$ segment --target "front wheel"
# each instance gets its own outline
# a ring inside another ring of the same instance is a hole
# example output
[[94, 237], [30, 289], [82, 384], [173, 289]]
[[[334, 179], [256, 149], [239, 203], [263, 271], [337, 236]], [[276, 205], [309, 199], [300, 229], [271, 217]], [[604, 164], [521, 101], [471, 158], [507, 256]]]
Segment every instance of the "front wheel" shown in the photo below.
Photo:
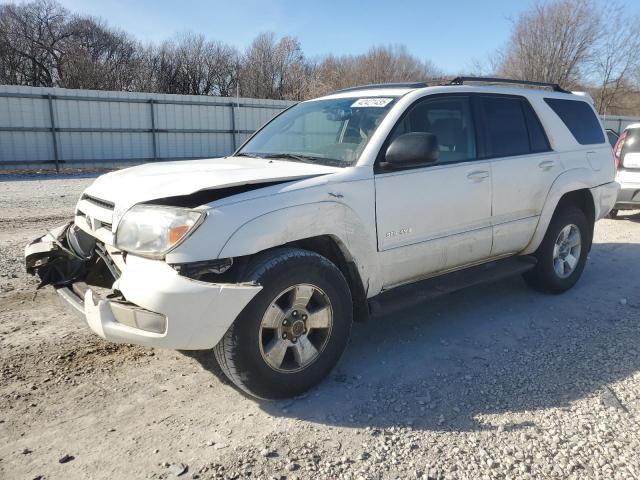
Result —
[[573, 287], [580, 277], [584, 269], [592, 232], [584, 212], [577, 207], [569, 206], [561, 209], [554, 215], [543, 240], [535, 255], [538, 261], [534, 269], [524, 274], [524, 278], [528, 285], [540, 291], [551, 293], [561, 293]]
[[300, 394], [317, 384], [329, 373], [346, 347], [352, 325], [352, 303], [348, 284], [339, 269], [327, 259], [315, 253], [299, 249], [283, 248], [264, 253], [255, 258], [248, 268], [246, 279], [264, 287], [241, 313], [214, 350], [215, 356], [225, 374], [237, 387], [254, 396], [265, 399], [286, 398]]

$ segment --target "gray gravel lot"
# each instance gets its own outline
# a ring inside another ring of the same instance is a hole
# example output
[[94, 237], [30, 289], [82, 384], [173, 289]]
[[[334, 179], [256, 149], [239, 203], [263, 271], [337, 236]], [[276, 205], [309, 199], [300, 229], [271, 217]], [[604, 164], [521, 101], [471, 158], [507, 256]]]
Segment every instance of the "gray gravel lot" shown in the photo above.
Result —
[[355, 326], [350, 346], [333, 374], [320, 386], [302, 398], [284, 402], [261, 403], [243, 396], [212, 373], [211, 353], [185, 353], [109, 344], [94, 336], [60, 302], [50, 288], [34, 293], [35, 281], [23, 274], [22, 249], [28, 241], [70, 217], [78, 195], [91, 177], [0, 177], [0, 479], [65, 478], [325, 478], [356, 479], [433, 478], [468, 479], [501, 478], [640, 479], [640, 214], [597, 223], [595, 241], [582, 281], [571, 291], [561, 296], [546, 296], [527, 289], [519, 277], [459, 292]]

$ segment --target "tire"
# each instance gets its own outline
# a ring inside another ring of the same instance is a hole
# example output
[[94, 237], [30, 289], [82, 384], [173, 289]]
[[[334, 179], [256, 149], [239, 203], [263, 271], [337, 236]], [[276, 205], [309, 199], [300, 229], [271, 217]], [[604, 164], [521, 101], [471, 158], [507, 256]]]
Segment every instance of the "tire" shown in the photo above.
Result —
[[619, 214], [619, 210], [617, 209], [612, 209], [607, 216], [611, 219], [615, 219], [617, 218]]
[[272, 400], [299, 395], [319, 383], [334, 367], [347, 345], [353, 320], [353, 309], [350, 291], [346, 280], [339, 269], [326, 258], [315, 253], [295, 248], [279, 248], [259, 255], [248, 265], [244, 280], [259, 283], [263, 288], [242, 311], [220, 342], [214, 348], [215, 357], [226, 376], [241, 390], [255, 397]]
[[[535, 255], [538, 261], [536, 267], [523, 275], [527, 284], [538, 291], [556, 294], [562, 293], [574, 286], [583, 272], [593, 232], [589, 227], [589, 223], [583, 211], [575, 206], [568, 206], [560, 209], [554, 214], [543, 240]], [[568, 241], [558, 248], [558, 256], [554, 257], [556, 250], [556, 244], [567, 238], [573, 238], [573, 241]], [[579, 236], [577, 243], [580, 252], [575, 248], [566, 246], [576, 242], [574, 233], [577, 229]], [[564, 237], [560, 237], [563, 231]]]

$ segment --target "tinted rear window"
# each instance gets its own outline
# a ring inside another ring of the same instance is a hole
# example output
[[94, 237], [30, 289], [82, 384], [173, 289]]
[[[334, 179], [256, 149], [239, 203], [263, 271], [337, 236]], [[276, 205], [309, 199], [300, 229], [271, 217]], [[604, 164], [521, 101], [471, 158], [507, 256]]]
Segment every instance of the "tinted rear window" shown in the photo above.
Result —
[[532, 153], [546, 152], [550, 150], [548, 139], [539, 119], [527, 100], [523, 100], [523, 107], [529, 133], [530, 144]]
[[520, 98], [504, 97], [482, 97], [482, 103], [486, 125], [488, 156], [493, 157], [502, 157], [526, 154], [530, 152], [529, 135]]
[[605, 143], [605, 138], [600, 123], [593, 110], [586, 102], [560, 99], [545, 98], [545, 102], [547, 103], [566, 125], [578, 143], [585, 145]]
[[626, 135], [621, 153], [622, 159], [626, 153], [640, 153], [640, 128], [633, 128], [627, 130], [627, 135]]

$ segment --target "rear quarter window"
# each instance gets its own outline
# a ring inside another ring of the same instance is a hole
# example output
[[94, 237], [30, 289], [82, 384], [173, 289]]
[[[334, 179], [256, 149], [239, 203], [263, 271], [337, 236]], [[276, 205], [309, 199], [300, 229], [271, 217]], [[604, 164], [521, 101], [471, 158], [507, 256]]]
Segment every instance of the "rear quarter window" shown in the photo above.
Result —
[[531, 150], [532, 153], [538, 153], [550, 151], [550, 147], [548, 139], [539, 119], [528, 101], [523, 99], [522, 103], [528, 128]]
[[558, 116], [568, 128], [578, 143], [582, 145], [600, 144], [605, 142], [605, 138], [599, 121], [590, 105], [583, 101], [575, 100], [569, 100], [550, 98], [544, 98], [545, 102]]

